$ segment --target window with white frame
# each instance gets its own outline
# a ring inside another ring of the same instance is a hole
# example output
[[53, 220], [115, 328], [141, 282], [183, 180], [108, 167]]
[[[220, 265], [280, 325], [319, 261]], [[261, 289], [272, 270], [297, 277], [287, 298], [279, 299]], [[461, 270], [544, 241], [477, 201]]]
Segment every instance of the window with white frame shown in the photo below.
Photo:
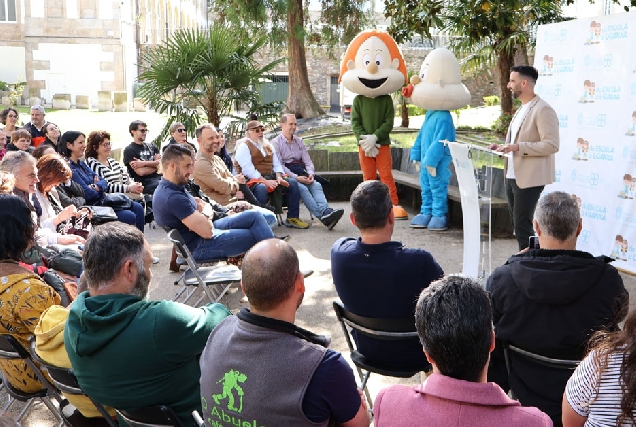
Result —
[[16, 22], [16, 0], [0, 0], [0, 22]]

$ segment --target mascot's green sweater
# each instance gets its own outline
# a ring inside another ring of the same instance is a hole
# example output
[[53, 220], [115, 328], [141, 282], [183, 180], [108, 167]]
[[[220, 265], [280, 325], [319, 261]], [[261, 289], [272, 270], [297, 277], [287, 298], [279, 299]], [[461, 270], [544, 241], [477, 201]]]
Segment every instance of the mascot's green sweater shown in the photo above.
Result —
[[392, 99], [390, 95], [382, 95], [375, 98], [371, 98], [361, 95], [357, 95], [354, 99], [352, 108], [351, 117], [352, 128], [355, 136], [358, 141], [361, 139], [361, 135], [369, 135], [373, 134], [377, 136], [377, 144], [382, 145], [390, 145], [391, 142], [389, 136], [394, 124], [395, 116], [395, 112]]

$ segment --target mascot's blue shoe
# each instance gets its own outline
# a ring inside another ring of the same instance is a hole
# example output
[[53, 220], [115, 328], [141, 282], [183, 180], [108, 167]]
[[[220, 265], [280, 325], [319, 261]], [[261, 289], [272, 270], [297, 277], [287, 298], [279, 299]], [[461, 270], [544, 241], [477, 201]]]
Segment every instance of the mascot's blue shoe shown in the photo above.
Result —
[[426, 228], [431, 220], [432, 216], [431, 214], [417, 214], [413, 219], [410, 224], [410, 227], [415, 228]]
[[432, 231], [444, 231], [448, 229], [448, 222], [446, 217], [442, 217], [432, 217], [429, 223], [428, 224], [428, 229]]

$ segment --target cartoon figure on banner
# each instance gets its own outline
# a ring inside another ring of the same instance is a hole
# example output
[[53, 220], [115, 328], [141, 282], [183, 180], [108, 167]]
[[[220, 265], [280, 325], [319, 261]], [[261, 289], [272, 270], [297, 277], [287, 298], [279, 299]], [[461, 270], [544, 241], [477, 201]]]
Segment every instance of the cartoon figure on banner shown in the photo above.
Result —
[[577, 141], [576, 145], [577, 149], [575, 153], [573, 154], [572, 159], [575, 160], [581, 160], [581, 159], [583, 155], [583, 148], [585, 141], [583, 138], [578, 138]]
[[622, 261], [627, 261], [627, 256], [629, 248], [628, 243], [629, 242], [625, 239], [624, 238], [621, 244], [621, 250], [619, 259], [624, 260]]
[[594, 98], [595, 90], [596, 86], [595, 83], [589, 80], [585, 80], [583, 84], [583, 90], [582, 95], [578, 102], [581, 103], [592, 103], [594, 102]]
[[631, 128], [627, 131], [625, 135], [629, 136], [633, 136], [636, 135], [636, 111], [634, 111], [631, 116], [632, 122]]
[[623, 239], [622, 235], [616, 235], [615, 240], [615, 242], [612, 250], [610, 256], [613, 259], [619, 259], [619, 256], [622, 250], [622, 247]]
[[455, 127], [449, 110], [465, 107], [470, 101], [471, 95], [462, 82], [459, 64], [453, 53], [444, 48], [438, 48], [429, 53], [424, 60], [419, 75], [411, 77], [411, 82], [402, 92], [405, 97], [410, 97], [413, 104], [427, 110], [424, 123], [415, 141], [410, 153], [410, 158], [419, 168], [422, 202], [420, 213], [411, 221], [410, 226], [414, 228], [427, 228], [434, 231], [446, 230], [448, 226], [448, 186], [451, 174], [449, 168], [452, 160], [449, 149], [442, 141], [455, 141], [456, 137]]
[[600, 22], [593, 21], [590, 23], [589, 36], [585, 44], [585, 45], [596, 44], [600, 43], [601, 39], [601, 29], [602, 27]]
[[549, 76], [553, 74], [553, 72], [554, 58], [548, 55], [544, 55], [543, 62], [543, 72], [541, 75], [545, 76]]
[[386, 31], [366, 30], [357, 35], [350, 43], [342, 61], [339, 81], [350, 91], [358, 95], [353, 100], [351, 115], [351, 122], [354, 135], [359, 142], [359, 160], [364, 180], [374, 180], [379, 172], [381, 181], [388, 186], [393, 205], [394, 219], [408, 219], [406, 211], [399, 205], [397, 191], [392, 172], [392, 160], [389, 135], [393, 127], [395, 116], [393, 101], [390, 95], [406, 83], [407, 75], [405, 61], [396, 43]]
[[623, 189], [619, 192], [618, 197], [624, 199], [634, 199], [634, 190], [636, 182], [634, 178], [629, 174], [625, 174], [623, 178]]

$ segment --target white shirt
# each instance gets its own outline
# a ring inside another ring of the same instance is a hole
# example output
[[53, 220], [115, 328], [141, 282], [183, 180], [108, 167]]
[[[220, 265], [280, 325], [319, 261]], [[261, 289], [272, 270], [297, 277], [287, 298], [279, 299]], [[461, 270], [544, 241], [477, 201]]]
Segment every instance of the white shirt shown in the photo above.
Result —
[[[514, 144], [521, 125], [526, 115], [530, 102], [521, 105], [513, 117], [512, 121], [510, 126], [511, 134], [510, 144]], [[512, 152], [512, 156], [508, 162], [508, 166], [506, 176], [507, 179], [515, 179], [514, 167], [514, 163], [513, 158], [519, 152]]]
[[237, 146], [236, 151], [235, 158], [238, 164], [240, 165], [243, 175], [252, 179], [257, 179], [261, 177], [261, 175], [256, 169], [253, 164], [248, 144], [251, 144], [259, 149], [264, 156], [268, 155], [264, 148], [265, 144], [268, 144], [271, 148], [273, 152], [273, 172], [284, 174], [284, 171], [278, 159], [275, 148], [265, 140], [263, 146], [262, 146], [248, 139], [243, 143]]

